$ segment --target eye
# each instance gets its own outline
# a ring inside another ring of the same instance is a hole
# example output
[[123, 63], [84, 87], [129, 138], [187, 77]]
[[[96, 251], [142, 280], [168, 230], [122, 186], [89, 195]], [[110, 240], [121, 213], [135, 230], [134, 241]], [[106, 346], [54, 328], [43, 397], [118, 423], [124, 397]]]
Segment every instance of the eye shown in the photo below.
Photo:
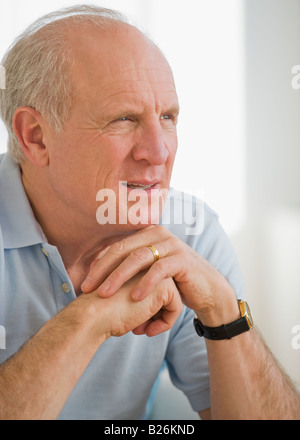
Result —
[[135, 125], [136, 118], [135, 120], [134, 116], [129, 115], [125, 115], [125, 116], [116, 117], [115, 119], [111, 118], [111, 122], [108, 124], [110, 129], [116, 131], [120, 131], [128, 130], [132, 129]]
[[132, 119], [128, 116], [124, 116], [111, 120], [111, 121], [109, 125], [112, 127], [122, 127], [123, 125], [127, 125], [131, 120]]
[[127, 116], [123, 116], [116, 119], [111, 122], [114, 124], [126, 122], [134, 122], [135, 119], [133, 115], [125, 115]]
[[176, 125], [177, 123], [178, 118], [177, 115], [169, 114], [163, 114], [162, 116], [161, 114], [160, 120], [166, 124], [170, 124], [171, 123], [172, 125]]

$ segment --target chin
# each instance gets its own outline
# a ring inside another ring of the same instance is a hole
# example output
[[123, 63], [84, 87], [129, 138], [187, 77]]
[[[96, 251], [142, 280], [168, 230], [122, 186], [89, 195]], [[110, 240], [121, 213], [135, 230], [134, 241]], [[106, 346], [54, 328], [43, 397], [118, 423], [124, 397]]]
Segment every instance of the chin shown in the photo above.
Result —
[[155, 218], [147, 219], [140, 219], [140, 221], [137, 221], [137, 219], [135, 219], [129, 218], [127, 224], [125, 225], [121, 225], [121, 224], [118, 226], [124, 228], [124, 230], [132, 231], [136, 230], [140, 230], [146, 228], [147, 226], [154, 225], [158, 225], [160, 220], [160, 216], [155, 216]]
[[168, 190], [153, 190], [148, 192], [143, 190], [131, 190], [129, 196], [123, 187], [122, 187], [118, 198], [112, 190], [104, 189], [99, 191], [95, 199], [101, 203], [97, 210], [96, 214], [97, 222], [102, 225], [115, 225], [119, 230], [128, 231], [140, 230], [150, 225], [155, 225], [159, 223], [167, 196]]

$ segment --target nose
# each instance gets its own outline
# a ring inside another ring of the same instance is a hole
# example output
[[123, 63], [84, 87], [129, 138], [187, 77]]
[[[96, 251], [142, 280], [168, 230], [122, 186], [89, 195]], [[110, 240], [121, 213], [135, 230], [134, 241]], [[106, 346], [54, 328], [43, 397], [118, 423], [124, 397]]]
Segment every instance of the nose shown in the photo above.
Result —
[[160, 123], [153, 123], [146, 126], [141, 129], [139, 135], [135, 139], [135, 144], [132, 153], [133, 158], [137, 161], [146, 160], [149, 164], [154, 165], [164, 165], [169, 157], [169, 152], [167, 146], [167, 142], [166, 137]]

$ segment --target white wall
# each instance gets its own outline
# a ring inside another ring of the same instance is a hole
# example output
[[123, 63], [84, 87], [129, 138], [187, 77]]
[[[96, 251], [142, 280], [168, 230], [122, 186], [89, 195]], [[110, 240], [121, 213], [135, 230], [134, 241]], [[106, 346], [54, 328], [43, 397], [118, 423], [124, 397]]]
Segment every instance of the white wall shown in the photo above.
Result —
[[249, 301], [252, 306], [256, 322], [274, 353], [293, 378], [300, 386], [300, 351], [292, 348], [292, 328], [300, 323], [300, 131], [300, 91], [292, 88], [292, 67], [300, 64], [300, 0], [245, 0], [246, 42], [246, 124], [247, 144], [246, 165], [247, 175], [246, 198], [247, 220], [242, 230], [233, 238], [242, 267]]

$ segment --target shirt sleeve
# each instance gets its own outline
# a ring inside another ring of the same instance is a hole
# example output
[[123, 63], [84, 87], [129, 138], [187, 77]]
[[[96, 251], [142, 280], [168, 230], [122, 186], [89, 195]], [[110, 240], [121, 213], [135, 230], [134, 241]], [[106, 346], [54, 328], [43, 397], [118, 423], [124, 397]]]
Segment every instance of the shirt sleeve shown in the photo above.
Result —
[[194, 330], [193, 324], [194, 312], [186, 307], [182, 322], [178, 331], [171, 335], [166, 357], [166, 362], [169, 370], [170, 378], [173, 384], [185, 394], [194, 410], [198, 411], [206, 409], [210, 407], [210, 397], [209, 374], [206, 347], [204, 339], [199, 337]]

